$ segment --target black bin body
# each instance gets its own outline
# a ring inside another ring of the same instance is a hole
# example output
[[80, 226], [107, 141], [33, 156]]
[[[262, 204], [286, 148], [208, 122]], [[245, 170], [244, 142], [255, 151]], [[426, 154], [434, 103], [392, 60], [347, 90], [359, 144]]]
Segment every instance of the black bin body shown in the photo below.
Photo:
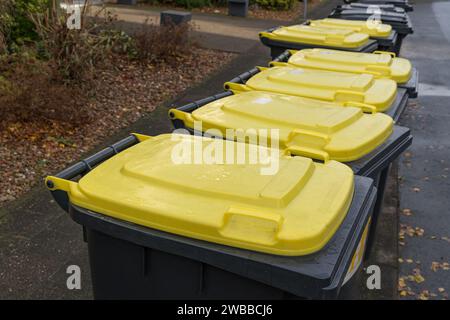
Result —
[[[407, 35], [413, 33], [413, 28], [412, 23], [408, 15], [404, 13], [393, 12], [381, 10], [381, 14], [379, 17], [383, 23], [391, 25], [393, 29], [397, 32], [397, 39], [394, 47], [392, 51], [399, 55], [403, 41], [403, 40]], [[362, 20], [364, 21], [371, 18], [373, 14], [366, 10], [356, 9], [344, 9], [346, 10], [335, 9], [328, 17], [335, 18], [351, 20]]]
[[[400, 105], [394, 110], [388, 110], [387, 113], [396, 121], [398, 121], [406, 105], [406, 102], [402, 93], [404, 88], [407, 93], [409, 98], [417, 98], [418, 94], [419, 84], [419, 73], [417, 69], [413, 67], [411, 77], [408, 82], [402, 83], [398, 83], [399, 89], [402, 89], [396, 99], [395, 105]], [[291, 57], [291, 53], [287, 50], [273, 60], [275, 62], [288, 62], [289, 58]]]
[[382, 51], [386, 51], [393, 52], [397, 55], [399, 54], [398, 49], [399, 51], [398, 42], [398, 33], [394, 30], [392, 30], [389, 36], [384, 38], [378, 37], [371, 37], [371, 39], [377, 40], [378, 44], [378, 49]]
[[297, 257], [279, 256], [241, 249], [180, 236], [140, 226], [93, 212], [73, 205], [69, 205], [69, 212], [73, 220], [83, 226], [86, 240], [88, 245], [94, 295], [95, 299], [290, 299], [313, 298], [337, 298], [349, 266], [372, 212], [376, 197], [376, 190], [372, 179], [355, 176], [355, 192], [348, 214], [335, 234], [325, 247], [317, 253]]
[[374, 4], [357, 2], [353, 2], [349, 4], [340, 5], [336, 6], [336, 10], [352, 9], [373, 10], [382, 10], [392, 12], [403, 13], [407, 11], [404, 8], [396, 6], [392, 4]]
[[[413, 27], [411, 21], [409, 17], [406, 13], [390, 12], [390, 11], [381, 10], [380, 9], [381, 13], [378, 18], [380, 19], [382, 23], [391, 25], [394, 30], [400, 35], [405, 35], [413, 33]], [[346, 9], [342, 10], [334, 9], [329, 16], [331, 18], [336, 18], [350, 20], [359, 20], [364, 21], [373, 18], [373, 13], [366, 11], [368, 10], [354, 9]]]
[[[347, 48], [327, 46], [323, 46], [311, 44], [301, 43], [282, 41], [275, 40], [264, 37], [260, 37], [260, 39], [263, 44], [271, 49], [271, 56], [273, 60], [278, 56], [284, 52], [289, 49], [298, 50], [312, 48], [322, 48], [339, 50], [355, 52], [371, 52], [375, 51], [379, 49], [379, 44], [377, 40], [371, 39], [364, 45], [356, 48]], [[280, 27], [276, 27], [267, 30], [264, 32], [273, 32]]]
[[388, 5], [392, 5], [396, 7], [400, 7], [406, 11], [413, 11], [413, 7], [409, 2], [408, 0], [344, 0], [345, 3], [349, 3], [375, 5], [381, 5], [379, 6]]
[[[375, 207], [368, 239], [368, 248], [366, 251], [366, 256], [370, 255], [370, 249], [375, 235], [378, 218], [380, 214], [383, 202], [387, 179], [391, 163], [401, 155], [412, 143], [412, 136], [410, 131], [407, 127], [394, 126], [393, 132], [390, 136], [384, 143], [368, 154], [358, 160], [345, 163], [352, 169], [355, 174], [360, 176], [369, 177], [375, 181], [375, 185], [378, 191]], [[224, 92], [191, 103], [180, 107], [178, 109], [185, 112], [192, 112], [196, 109], [214, 101], [233, 94], [232, 92]], [[395, 104], [387, 114], [398, 119], [405, 108], [408, 100], [408, 96], [405, 89], [399, 88], [401, 94], [397, 96], [397, 100]], [[172, 119], [172, 123], [175, 129], [186, 129], [192, 134], [204, 134], [200, 132], [196, 132], [191, 128], [186, 127], [182, 121], [178, 119]], [[251, 70], [230, 81], [231, 82], [249, 78], [253, 73]]]

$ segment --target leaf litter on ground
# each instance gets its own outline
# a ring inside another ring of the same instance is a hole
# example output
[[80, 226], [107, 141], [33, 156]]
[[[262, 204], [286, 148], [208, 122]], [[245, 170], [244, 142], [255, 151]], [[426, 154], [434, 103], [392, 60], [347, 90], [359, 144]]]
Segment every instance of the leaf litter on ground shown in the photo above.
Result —
[[7, 130], [0, 130], [0, 206], [9, 201], [13, 201], [26, 192], [37, 183], [46, 175], [54, 173], [70, 163], [79, 159], [82, 154], [88, 151], [118, 130], [122, 129], [133, 123], [145, 115], [151, 114], [154, 109], [183, 91], [198, 83], [230, 61], [235, 55], [231, 53], [194, 48], [192, 54], [184, 57], [176, 64], [161, 63], [157, 65], [146, 66], [139, 62], [131, 62], [125, 59], [117, 61], [114, 67], [106, 70], [100, 70], [97, 78], [98, 84], [95, 97], [89, 103], [89, 107], [92, 111], [94, 120], [78, 127], [72, 127], [68, 129], [67, 125], [53, 121], [46, 123], [10, 123], [5, 126]]

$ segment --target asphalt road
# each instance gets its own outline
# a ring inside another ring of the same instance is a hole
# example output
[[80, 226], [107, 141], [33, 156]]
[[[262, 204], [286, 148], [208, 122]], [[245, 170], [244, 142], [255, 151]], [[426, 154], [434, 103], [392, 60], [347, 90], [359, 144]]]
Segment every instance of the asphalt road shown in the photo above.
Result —
[[[410, 59], [419, 70], [421, 83], [419, 97], [408, 109], [399, 123], [411, 128], [414, 139], [413, 144], [409, 151], [402, 156], [399, 169], [400, 189], [400, 228], [407, 233], [399, 241], [399, 255], [403, 261], [399, 260], [399, 277], [405, 279], [412, 275], [406, 282], [402, 298], [443, 299], [450, 290], [450, 270], [446, 270], [444, 262], [450, 262], [450, 203], [450, 41], [450, 1], [415, 0], [415, 12], [410, 13], [414, 26], [415, 33], [407, 38], [402, 49], [402, 56]], [[432, 270], [433, 261], [435, 270]]]

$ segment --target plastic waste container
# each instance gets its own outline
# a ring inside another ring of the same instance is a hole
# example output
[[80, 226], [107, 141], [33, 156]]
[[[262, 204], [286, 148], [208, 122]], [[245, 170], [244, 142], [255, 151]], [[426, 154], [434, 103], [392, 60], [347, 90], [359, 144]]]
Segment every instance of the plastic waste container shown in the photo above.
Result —
[[[200, 153], [217, 144], [220, 140], [188, 135], [165, 135], [153, 137], [133, 135], [66, 169], [54, 176], [46, 177], [46, 184], [59, 204], [68, 211], [73, 220], [83, 226], [85, 239], [88, 245], [94, 295], [98, 299], [186, 299], [209, 298], [229, 299], [336, 298], [343, 284], [354, 271], [354, 263], [358, 261], [359, 248], [375, 202], [376, 192], [371, 178], [355, 176], [349, 167], [336, 161], [318, 163], [306, 158], [274, 153], [279, 165], [278, 173], [271, 175], [260, 175], [262, 164], [202, 164], [173, 162], [174, 148], [200, 143]], [[226, 146], [249, 156], [251, 145], [229, 141]], [[253, 146], [256, 152], [269, 149]]]
[[343, 106], [352, 106], [361, 108], [365, 112], [384, 112], [397, 121], [407, 105], [408, 97], [407, 90], [403, 88], [398, 88], [395, 81], [388, 79], [376, 79], [373, 75], [336, 72], [284, 66], [280, 67], [275, 66], [270, 68], [256, 67], [236, 77], [225, 84], [225, 89], [235, 92], [250, 91], [264, 91], [334, 102]]
[[389, 25], [380, 23], [379, 21], [362, 21], [328, 18], [323, 19], [312, 20], [307, 23], [312, 26], [323, 27], [327, 28], [340, 29], [350, 29], [356, 32], [364, 33], [369, 35], [371, 39], [377, 40], [378, 44], [378, 50], [389, 51], [394, 51], [396, 47], [397, 39], [397, 32]]
[[385, 78], [394, 80], [400, 88], [406, 88], [410, 98], [416, 98], [418, 94], [418, 83], [419, 75], [417, 69], [412, 67], [411, 61], [403, 58], [398, 58], [393, 52], [387, 52], [377, 51], [373, 53], [358, 53], [327, 49], [304, 49], [299, 51], [291, 50], [287, 50], [268, 65], [273, 66], [280, 66], [285, 65], [303, 68], [307, 68], [361, 74], [365, 73], [374, 75], [377, 78]]
[[378, 194], [377, 205], [378, 211], [374, 212], [373, 225], [368, 242], [372, 242], [380, 209], [382, 204], [385, 185], [384, 176], [387, 172], [390, 164], [413, 143], [409, 129], [393, 125], [392, 118], [382, 113], [364, 114], [360, 108], [346, 107], [316, 100], [258, 91], [250, 91], [237, 94], [223, 93], [203, 99], [169, 111], [169, 116], [175, 128], [186, 128], [192, 133], [209, 134], [211, 129], [219, 130], [223, 138], [237, 140], [238, 136], [227, 136], [227, 129], [242, 130], [249, 132], [247, 140], [251, 143], [266, 143], [265, 135], [272, 136], [267, 130], [278, 129], [279, 133], [277, 147], [294, 156], [303, 156], [319, 161], [335, 160], [345, 163], [351, 167], [355, 174], [373, 178], [377, 182]]
[[353, 3], [341, 5], [336, 6], [336, 10], [349, 9], [355, 9], [374, 10], [381, 10], [402, 13], [407, 12], [404, 8], [392, 5], [393, 4], [378, 4], [362, 3], [357, 2]]
[[378, 42], [369, 38], [367, 34], [356, 32], [350, 29], [336, 29], [310, 26], [305, 24], [301, 24], [283, 27], [277, 27], [258, 33], [262, 43], [270, 48], [272, 58], [274, 58], [282, 53], [287, 49], [294, 49], [298, 50], [306, 48], [313, 48], [317, 47], [324, 48], [331, 48], [349, 51], [362, 52], [371, 52], [378, 49]]
[[[405, 9], [405, 11], [413, 11], [413, 7], [409, 2], [408, 0], [348, 0], [344, 0], [345, 3], [358, 4], [379, 5], [392, 5]], [[357, 3], [353, 3], [356, 2], [357, 1]]]
[[334, 18], [350, 20], [355, 20], [366, 21], [370, 19], [376, 20], [380, 20], [384, 24], [391, 25], [393, 29], [397, 31], [400, 34], [409, 34], [413, 33], [413, 29], [411, 21], [409, 17], [406, 13], [402, 13], [380, 10], [378, 15], [370, 11], [357, 9], [353, 9], [337, 10], [335, 8], [329, 16], [330, 18]]
[[373, 12], [366, 10], [358, 10], [348, 9], [346, 10], [333, 10], [329, 17], [350, 20], [359, 20], [363, 21], [372, 20], [380, 20], [383, 24], [387, 24], [391, 25], [394, 30], [398, 33], [396, 46], [395, 47], [395, 52], [400, 52], [401, 46], [404, 38], [409, 34], [413, 34], [413, 28], [412, 23], [409, 17], [406, 13], [400, 13], [385, 11], [381, 10], [381, 12], [374, 14]]

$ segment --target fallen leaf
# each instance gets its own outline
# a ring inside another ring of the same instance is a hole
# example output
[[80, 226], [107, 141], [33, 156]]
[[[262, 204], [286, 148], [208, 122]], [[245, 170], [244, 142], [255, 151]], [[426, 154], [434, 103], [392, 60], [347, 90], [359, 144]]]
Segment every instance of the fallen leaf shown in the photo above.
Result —
[[412, 214], [412, 213], [411, 209], [406, 208], [402, 210], [402, 214], [406, 216], [411, 216]]
[[445, 292], [445, 289], [441, 287], [437, 289], [439, 290], [438, 291], [441, 293]]
[[420, 294], [418, 298], [421, 300], [429, 300], [429, 296], [428, 292], [425, 292], [425, 291], [421, 293]]
[[423, 236], [424, 232], [424, 229], [417, 227], [416, 226], [415, 231], [416, 235], [419, 236]]
[[435, 272], [438, 270], [439, 270], [440, 266], [440, 263], [438, 262], [432, 262], [431, 266], [431, 270]]
[[404, 278], [400, 277], [398, 281], [398, 286], [399, 290], [400, 290], [406, 287], [406, 283]]
[[418, 274], [420, 275], [416, 275], [415, 274], [414, 279], [417, 283], [421, 283], [425, 281], [425, 279], [422, 275]]
[[421, 274], [421, 273], [420, 269], [416, 268], [414, 269], [413, 270], [413, 277], [415, 282], [417, 283], [421, 283], [425, 281], [425, 279]]

